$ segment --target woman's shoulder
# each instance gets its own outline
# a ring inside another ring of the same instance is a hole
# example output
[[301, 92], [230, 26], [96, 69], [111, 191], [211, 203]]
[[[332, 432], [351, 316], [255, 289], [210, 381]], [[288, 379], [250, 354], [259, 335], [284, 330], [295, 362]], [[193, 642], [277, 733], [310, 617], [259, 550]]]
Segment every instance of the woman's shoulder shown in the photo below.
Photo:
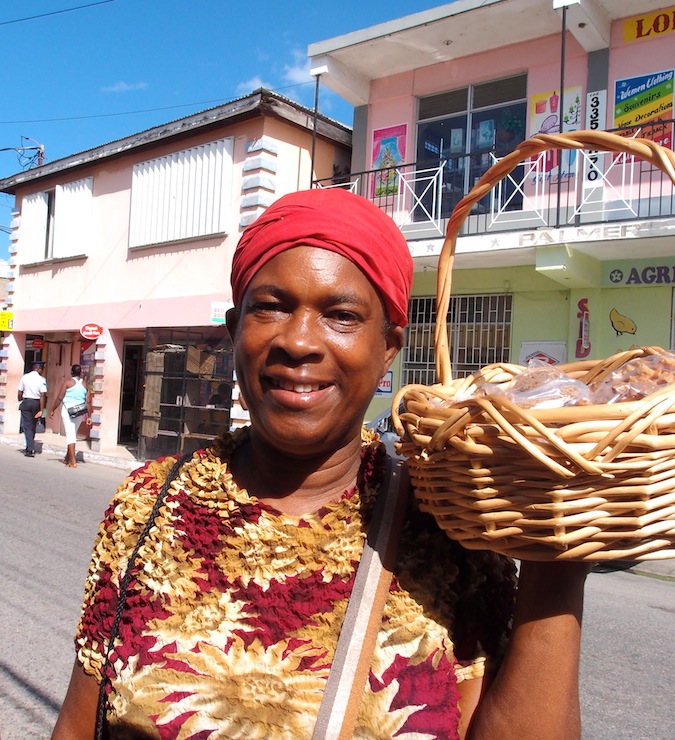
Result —
[[148, 461], [128, 474], [121, 483], [114, 494], [106, 511], [104, 525], [109, 525], [122, 520], [124, 528], [133, 529], [137, 523], [144, 524], [177, 458], [170, 456]]

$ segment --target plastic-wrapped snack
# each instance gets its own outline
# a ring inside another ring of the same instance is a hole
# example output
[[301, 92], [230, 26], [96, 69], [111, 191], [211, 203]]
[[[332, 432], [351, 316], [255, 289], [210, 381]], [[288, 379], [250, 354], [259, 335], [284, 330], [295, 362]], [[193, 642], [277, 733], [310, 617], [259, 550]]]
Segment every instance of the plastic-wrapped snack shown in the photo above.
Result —
[[607, 378], [590, 387], [592, 403], [597, 404], [613, 403], [638, 400], [667, 385], [675, 383], [675, 353], [670, 352], [663, 354], [646, 356], [629, 361], [619, 368]]
[[487, 395], [502, 395], [522, 408], [555, 408], [573, 405], [584, 405], [590, 403], [590, 394], [586, 385], [579, 381], [568, 377], [561, 371], [554, 366], [542, 363], [532, 363], [520, 373], [507, 385], [485, 384], [482, 391]]

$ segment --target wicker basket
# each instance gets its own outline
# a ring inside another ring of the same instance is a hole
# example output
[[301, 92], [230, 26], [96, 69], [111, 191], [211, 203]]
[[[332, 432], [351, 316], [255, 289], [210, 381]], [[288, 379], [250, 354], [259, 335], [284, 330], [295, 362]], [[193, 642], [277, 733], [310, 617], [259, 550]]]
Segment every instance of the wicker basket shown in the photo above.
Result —
[[[523, 409], [502, 395], [470, 394], [486, 382], [504, 387], [526, 368], [507, 364], [488, 365], [468, 378], [452, 380], [446, 324], [438, 321], [435, 336], [436, 362], [439, 383], [432, 386], [408, 385], [401, 389], [392, 404], [393, 419], [399, 438], [399, 451], [406, 456], [421, 508], [433, 514], [442, 529], [469, 549], [487, 549], [528, 560], [639, 560], [675, 557], [675, 385], [669, 385], [638, 401], [600, 405], [573, 406], [551, 409]], [[535, 135], [489, 169], [453, 212], [439, 261], [437, 317], [447, 316], [450, 298], [452, 265], [458, 233], [471, 208], [519, 163], [548, 149], [583, 149], [627, 153], [656, 164], [675, 182], [675, 154], [648, 140], [627, 138], [603, 132], [579, 131], [560, 135]], [[632, 359], [665, 352], [658, 348], [641, 347], [598, 361], [584, 361], [557, 366], [567, 376], [590, 384], [606, 377]]]

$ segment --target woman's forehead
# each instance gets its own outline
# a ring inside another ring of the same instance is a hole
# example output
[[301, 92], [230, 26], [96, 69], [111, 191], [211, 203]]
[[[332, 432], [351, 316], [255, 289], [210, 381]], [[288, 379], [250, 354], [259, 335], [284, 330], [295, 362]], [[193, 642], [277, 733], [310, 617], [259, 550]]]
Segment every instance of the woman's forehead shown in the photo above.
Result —
[[253, 276], [249, 285], [249, 291], [257, 291], [262, 288], [274, 292], [282, 292], [286, 290], [323, 291], [355, 298], [365, 295], [379, 298], [379, 294], [368, 278], [357, 265], [344, 256], [323, 248], [301, 245], [280, 253], [261, 266]]
[[367, 276], [352, 261], [341, 255], [319, 247], [299, 246], [280, 253], [264, 264], [253, 276], [246, 292], [250, 296], [258, 295], [262, 292], [279, 297], [291, 295], [298, 297], [312, 297], [324, 303], [348, 303], [369, 306], [376, 304], [382, 310], [383, 316], [386, 312], [381, 294]]

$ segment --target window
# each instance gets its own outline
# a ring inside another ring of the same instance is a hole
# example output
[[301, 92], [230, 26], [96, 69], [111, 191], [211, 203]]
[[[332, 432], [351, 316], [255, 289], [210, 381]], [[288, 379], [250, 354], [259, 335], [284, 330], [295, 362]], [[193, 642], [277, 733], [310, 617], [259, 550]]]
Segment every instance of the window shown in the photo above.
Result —
[[232, 161], [233, 139], [226, 138], [136, 164], [133, 169], [132, 184], [129, 247], [136, 247], [225, 233], [231, 206]]
[[90, 177], [68, 183], [57, 185], [55, 189], [31, 194], [22, 198], [18, 245], [18, 256], [20, 264], [28, 264], [51, 259], [62, 259], [86, 254], [91, 240], [91, 221], [93, 194], [93, 178]]
[[[455, 206], [493, 162], [511, 151], [526, 137], [526, 121], [527, 75], [513, 77], [472, 86], [419, 99], [417, 141], [417, 167], [420, 171], [443, 167], [441, 205], [441, 217], [448, 217]], [[508, 209], [522, 209], [522, 198], [517, 195], [509, 200]], [[513, 193], [505, 192], [502, 198], [507, 199]]]
[[[453, 377], [465, 377], [487, 364], [509, 361], [512, 312], [512, 297], [509, 293], [483, 295], [452, 296], [447, 318]], [[409, 307], [409, 323], [406, 342], [403, 350], [402, 383], [430, 385], [436, 383], [434, 334], [436, 318], [436, 299], [432, 297], [416, 297], [411, 299]]]

